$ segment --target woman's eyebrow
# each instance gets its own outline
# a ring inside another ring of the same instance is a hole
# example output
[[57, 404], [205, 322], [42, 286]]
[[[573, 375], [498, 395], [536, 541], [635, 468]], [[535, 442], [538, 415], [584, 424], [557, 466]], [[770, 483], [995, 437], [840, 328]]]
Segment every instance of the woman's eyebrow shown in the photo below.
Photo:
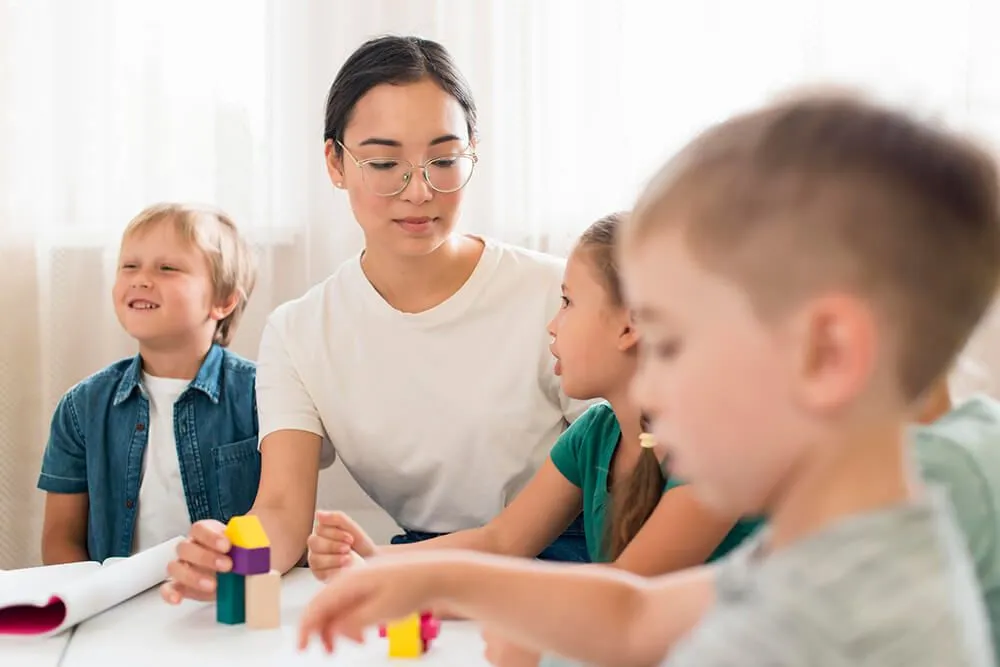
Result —
[[[360, 142], [359, 146], [374, 145], [393, 147], [401, 147], [402, 143], [397, 140], [386, 138], [372, 136]], [[452, 141], [461, 141], [461, 138], [453, 134], [447, 134], [438, 137], [430, 141], [428, 145], [433, 146]]]

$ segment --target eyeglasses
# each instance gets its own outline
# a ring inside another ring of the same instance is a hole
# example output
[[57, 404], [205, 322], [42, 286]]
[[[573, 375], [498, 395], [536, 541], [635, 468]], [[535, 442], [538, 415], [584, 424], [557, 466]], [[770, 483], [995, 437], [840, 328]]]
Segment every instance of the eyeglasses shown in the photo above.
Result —
[[419, 169], [428, 186], [439, 193], [446, 194], [460, 190], [469, 182], [478, 159], [475, 153], [465, 153], [434, 158], [419, 165], [414, 165], [408, 161], [395, 158], [374, 158], [359, 160], [338, 139], [337, 143], [359, 168], [362, 174], [362, 180], [375, 195], [386, 197], [393, 197], [404, 191], [411, 181], [413, 172]]

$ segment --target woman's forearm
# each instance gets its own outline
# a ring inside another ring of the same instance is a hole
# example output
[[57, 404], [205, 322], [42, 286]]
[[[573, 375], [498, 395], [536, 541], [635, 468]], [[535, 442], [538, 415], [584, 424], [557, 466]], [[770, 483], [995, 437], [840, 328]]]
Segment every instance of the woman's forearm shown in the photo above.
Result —
[[270, 542], [270, 550], [271, 568], [283, 574], [295, 567], [303, 557], [306, 551], [306, 544], [311, 528], [310, 522], [299, 517], [286, 508], [276, 507], [255, 507], [249, 512], [259, 518]]

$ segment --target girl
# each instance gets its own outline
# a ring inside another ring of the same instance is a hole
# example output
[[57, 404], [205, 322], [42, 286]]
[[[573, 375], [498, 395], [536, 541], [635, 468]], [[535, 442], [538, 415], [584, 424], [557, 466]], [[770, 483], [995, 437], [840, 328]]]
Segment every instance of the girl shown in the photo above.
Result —
[[637, 337], [623, 301], [613, 251], [615, 231], [623, 216], [614, 213], [588, 227], [568, 260], [562, 287], [562, 306], [548, 326], [557, 373], [567, 396], [581, 400], [604, 398], [608, 402], [594, 405], [559, 438], [545, 463], [516, 499], [487, 525], [419, 543], [397, 547], [377, 547], [358, 525], [342, 513], [323, 513], [309, 541], [309, 565], [320, 580], [350, 563], [352, 549], [361, 556], [426, 549], [461, 548], [506, 555], [534, 557], [582, 511], [590, 559], [648, 577], [692, 566], [727, 553], [756, 527], [756, 522], [740, 522], [708, 512], [678, 480], [665, 478], [653, 449], [640, 446], [641, 421], [639, 408], [631, 398], [629, 389], [637, 364]]
[[[479, 159], [476, 150], [477, 111], [467, 83], [441, 44], [413, 37], [388, 36], [366, 42], [344, 63], [328, 93], [324, 134], [326, 167], [334, 188], [345, 193], [364, 235], [364, 250], [299, 299], [280, 306], [267, 321], [258, 352], [257, 395], [260, 425], [261, 479], [252, 510], [270, 535], [272, 567], [285, 572], [303, 558], [315, 516], [319, 469], [339, 457], [363, 489], [405, 530], [395, 542], [411, 542], [488, 523], [532, 476], [566, 426], [589, 406], [567, 400], [560, 390], [542, 325], [557, 307], [564, 263], [555, 258], [457, 232], [462, 201]], [[171, 580], [161, 590], [168, 602], [214, 598], [214, 573], [231, 567], [221, 523], [196, 522], [168, 569]], [[586, 550], [581, 529], [573, 527], [549, 545], [539, 545], [547, 559], [586, 561]]]

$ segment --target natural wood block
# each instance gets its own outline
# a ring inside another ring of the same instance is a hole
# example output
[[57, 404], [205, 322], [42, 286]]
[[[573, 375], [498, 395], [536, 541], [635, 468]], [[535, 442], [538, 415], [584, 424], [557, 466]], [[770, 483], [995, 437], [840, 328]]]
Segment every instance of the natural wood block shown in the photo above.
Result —
[[281, 576], [275, 569], [265, 573], [246, 576], [246, 623], [248, 627], [258, 629], [271, 629], [280, 627], [281, 583]]

